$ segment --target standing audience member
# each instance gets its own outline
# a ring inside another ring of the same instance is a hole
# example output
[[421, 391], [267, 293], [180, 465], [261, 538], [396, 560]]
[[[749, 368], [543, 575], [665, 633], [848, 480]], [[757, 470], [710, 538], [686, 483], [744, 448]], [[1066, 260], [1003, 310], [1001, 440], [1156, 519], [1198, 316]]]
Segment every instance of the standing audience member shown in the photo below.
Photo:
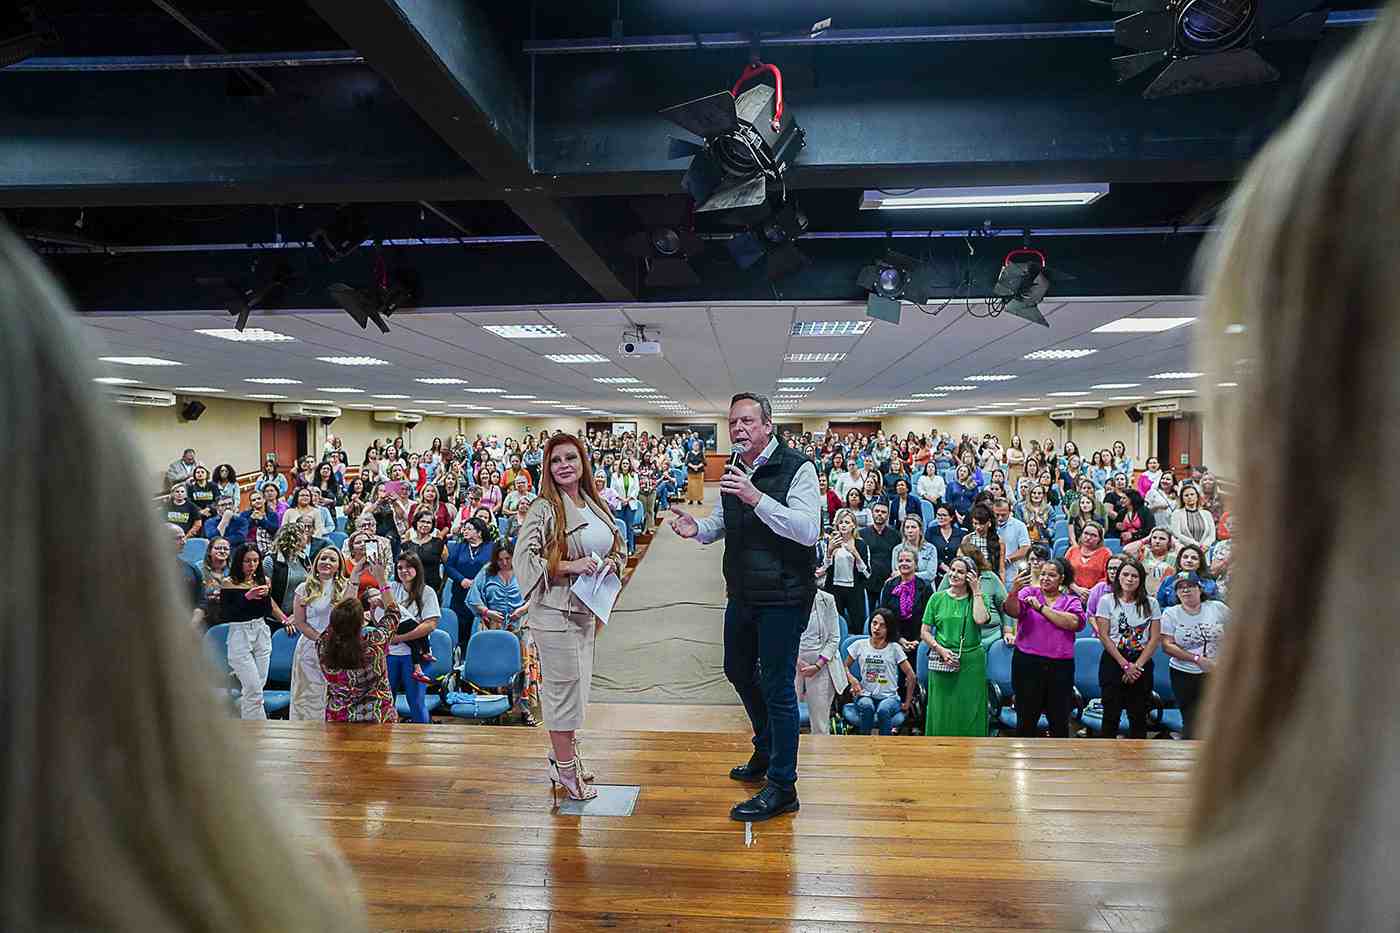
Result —
[[933, 586], [927, 581], [916, 576], [918, 555], [913, 548], [904, 543], [896, 547], [894, 554], [895, 573], [885, 582], [880, 592], [877, 606], [889, 609], [894, 616], [893, 627], [886, 636], [891, 640], [897, 641], [908, 655], [917, 651], [921, 627], [927, 603], [933, 594]]
[[704, 497], [704, 485], [705, 459], [702, 442], [697, 438], [691, 439], [689, 451], [684, 461], [687, 473], [686, 500], [687, 504], [703, 505]]
[[1065, 588], [1073, 576], [1068, 562], [1061, 557], [1041, 563], [1039, 583], [1009, 594], [1003, 608], [1006, 614], [1018, 620], [1012, 664], [1012, 678], [1016, 712], [1018, 717], [1017, 734], [1022, 737], [1036, 736], [1040, 716], [1045, 714], [1051, 737], [1068, 738], [1074, 675], [1074, 643], [1076, 635], [1085, 626], [1085, 612], [1080, 598]]
[[317, 653], [327, 685], [326, 722], [398, 723], [393, 691], [390, 687], [387, 666], [387, 650], [399, 623], [398, 608], [385, 582], [384, 564], [372, 565], [357, 563], [352, 570], [352, 578], [368, 573], [378, 585], [369, 589], [363, 597], [348, 597], [333, 605], [328, 628], [317, 636], [309, 625], [302, 623], [303, 635], [317, 638]]
[[316, 634], [299, 639], [294, 650], [291, 676], [289, 720], [324, 721], [326, 702], [326, 682], [317, 653], [316, 644], [320, 634], [329, 626], [331, 607], [351, 593], [340, 550], [329, 545], [314, 556], [311, 575], [296, 589], [292, 615], [292, 627], [304, 633], [308, 628]]
[[1092, 612], [1097, 636], [1104, 647], [1098, 674], [1103, 706], [1102, 737], [1117, 738], [1122, 714], [1126, 709], [1129, 722], [1129, 738], [1146, 739], [1148, 703], [1152, 691], [1154, 654], [1161, 639], [1161, 613], [1155, 598], [1149, 596], [1145, 583], [1146, 574], [1141, 564], [1132, 558], [1123, 558], [1113, 579], [1111, 592], [1100, 599]]
[[183, 485], [192, 479], [194, 470], [197, 464], [196, 451], [192, 448], [186, 448], [180, 458], [174, 461], [168, 466], [165, 476], [167, 488], [177, 484]]
[[795, 687], [799, 702], [807, 704], [811, 733], [816, 734], [831, 734], [832, 702], [847, 684], [838, 660], [840, 652], [840, 633], [835, 598], [827, 591], [817, 590], [809, 620], [800, 638]]
[[1108, 548], [1103, 545], [1103, 529], [1096, 523], [1087, 523], [1079, 534], [1079, 543], [1070, 549], [1065, 556], [1074, 574], [1067, 587], [1083, 600], [1087, 599], [1092, 588], [1106, 578], [1108, 561], [1112, 555]]
[[1170, 525], [1178, 544], [1196, 544], [1203, 552], [1215, 542], [1216, 517], [1203, 507], [1200, 491], [1195, 485], [1187, 484], [1182, 487], [1180, 494], [1180, 506], [1171, 514]]
[[221, 591], [225, 585], [230, 569], [230, 559], [233, 548], [228, 540], [221, 537], [216, 537], [210, 540], [200, 567], [204, 599], [204, 614], [200, 620], [208, 628], [221, 623], [220, 605]]
[[1161, 630], [1169, 660], [1172, 688], [1182, 715], [1184, 738], [1196, 738], [1199, 732], [1197, 712], [1208, 674], [1213, 671], [1218, 658], [1225, 627], [1230, 622], [1230, 610], [1223, 602], [1203, 599], [1202, 579], [1196, 572], [1188, 571], [1177, 574], [1172, 581], [1179, 604], [1162, 611]]
[[864, 633], [867, 613], [867, 581], [870, 575], [870, 549], [866, 542], [855, 534], [856, 522], [850, 509], [842, 509], [837, 512], [834, 522], [834, 531], [823, 541], [816, 576], [825, 590], [833, 595], [839, 612], [846, 620], [850, 634]]
[[881, 499], [872, 504], [870, 526], [861, 530], [860, 536], [867, 546], [869, 553], [869, 574], [866, 584], [870, 607], [878, 606], [882, 586], [893, 574], [893, 551], [901, 543], [901, 533], [889, 523], [889, 505]]
[[928, 646], [931, 662], [936, 657], [946, 669], [930, 664], [925, 731], [927, 736], [986, 736], [988, 723], [986, 692], [986, 656], [979, 629], [994, 620], [983, 588], [982, 577], [972, 559], [966, 556], [957, 556], [952, 560], [947, 578], [947, 589], [934, 594], [928, 603], [922, 618], [920, 638]]
[[287, 617], [270, 597], [271, 587], [264, 572], [262, 555], [254, 544], [240, 544], [232, 557], [230, 573], [221, 595], [221, 618], [229, 627], [227, 634], [227, 652], [228, 662], [241, 687], [240, 705], [241, 719], [265, 720], [264, 690], [268, 674], [271, 654], [271, 639], [267, 621], [271, 616], [280, 625], [287, 624]]
[[[410, 713], [410, 722], [429, 723], [425, 702], [428, 679], [423, 673], [420, 665], [434, 660], [427, 648], [430, 633], [437, 627], [441, 614], [437, 593], [425, 585], [421, 563], [416, 554], [401, 553], [396, 562], [396, 580], [390, 584], [389, 591], [398, 607], [400, 616], [398, 630], [389, 640], [387, 667], [391, 689], [404, 694]], [[416, 646], [410, 644], [416, 641], [422, 642]]]

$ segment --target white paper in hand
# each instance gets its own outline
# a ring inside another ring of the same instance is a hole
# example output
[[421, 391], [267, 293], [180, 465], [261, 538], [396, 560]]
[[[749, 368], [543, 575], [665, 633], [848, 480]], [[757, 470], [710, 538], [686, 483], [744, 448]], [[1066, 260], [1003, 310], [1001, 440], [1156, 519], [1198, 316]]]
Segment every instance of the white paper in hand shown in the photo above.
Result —
[[608, 571], [605, 564], [595, 553], [592, 556], [602, 569], [593, 574], [577, 576], [571, 590], [601, 622], [606, 623], [621, 589], [621, 581], [616, 575]]

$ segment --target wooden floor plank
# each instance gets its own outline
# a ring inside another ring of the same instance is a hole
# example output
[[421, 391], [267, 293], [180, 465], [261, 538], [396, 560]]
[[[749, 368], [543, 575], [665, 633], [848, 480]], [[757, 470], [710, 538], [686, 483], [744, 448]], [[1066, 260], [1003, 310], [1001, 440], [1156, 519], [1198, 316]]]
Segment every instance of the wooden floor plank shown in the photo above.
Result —
[[1161, 926], [1162, 876], [1182, 841], [1194, 743], [992, 739], [984, 740], [803, 736], [800, 779], [801, 813], [753, 827], [752, 837], [727, 817], [728, 806], [752, 790], [726, 777], [752, 746], [738, 734], [593, 731], [584, 736], [585, 753], [602, 780], [642, 786], [634, 817], [575, 817], [556, 814], [543, 768], [544, 734], [524, 728], [374, 727], [271, 722], [243, 728], [249, 755], [310, 818], [312, 834], [333, 839], [358, 874], [373, 928], [389, 930], [501, 930], [516, 933], [607, 930], [754, 933], [759, 931], [976, 930], [1144, 931]]

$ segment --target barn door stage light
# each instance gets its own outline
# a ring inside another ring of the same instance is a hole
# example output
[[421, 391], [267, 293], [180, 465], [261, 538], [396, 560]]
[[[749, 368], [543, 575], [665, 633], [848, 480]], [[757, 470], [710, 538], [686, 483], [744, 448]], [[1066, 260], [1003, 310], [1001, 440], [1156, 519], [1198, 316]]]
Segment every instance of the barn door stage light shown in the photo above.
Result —
[[1136, 52], [1112, 60], [1120, 83], [1164, 65], [1143, 93], [1147, 99], [1277, 81], [1279, 72], [1252, 47], [1259, 42], [1280, 39], [1317, 39], [1326, 21], [1327, 11], [1320, 0], [1115, 0], [1113, 10], [1132, 14], [1114, 22], [1115, 42]]
[[862, 268], [856, 282], [870, 293], [867, 300], [867, 313], [870, 317], [896, 324], [900, 322], [902, 299], [921, 305], [928, 301], [934, 288], [932, 266], [895, 251], [890, 251], [874, 264]]
[[1022, 248], [1011, 251], [1006, 256], [993, 291], [994, 297], [991, 303], [997, 313], [1005, 312], [1022, 319], [1049, 328], [1049, 322], [1039, 310], [1038, 306], [1049, 290], [1051, 279], [1047, 271], [1047, 260], [1045, 254], [1036, 249]]
[[[733, 88], [662, 110], [660, 115], [704, 140], [702, 144], [671, 138], [669, 153], [672, 159], [692, 157], [681, 186], [694, 198], [697, 213], [715, 215], [721, 222], [746, 227], [760, 223], [773, 212], [770, 197], [783, 204], [782, 175], [805, 144], [805, 134], [784, 104], [781, 73], [775, 65], [753, 62], [744, 69]], [[757, 84], [740, 94], [740, 87], [763, 73], [773, 76], [774, 85]]]

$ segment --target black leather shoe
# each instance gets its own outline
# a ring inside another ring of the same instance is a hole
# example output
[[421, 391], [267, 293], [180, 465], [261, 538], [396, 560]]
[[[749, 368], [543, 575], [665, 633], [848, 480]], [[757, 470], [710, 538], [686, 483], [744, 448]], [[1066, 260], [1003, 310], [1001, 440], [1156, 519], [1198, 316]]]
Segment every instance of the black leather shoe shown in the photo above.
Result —
[[799, 811], [800, 805], [795, 789], [782, 789], [769, 782], [760, 792], [753, 797], [733, 807], [730, 814], [732, 820], [744, 822], [761, 822], [785, 813]]
[[768, 759], [761, 757], [756, 751], [751, 757], [748, 763], [731, 769], [729, 775], [733, 780], [749, 782], [765, 780], [768, 766]]

